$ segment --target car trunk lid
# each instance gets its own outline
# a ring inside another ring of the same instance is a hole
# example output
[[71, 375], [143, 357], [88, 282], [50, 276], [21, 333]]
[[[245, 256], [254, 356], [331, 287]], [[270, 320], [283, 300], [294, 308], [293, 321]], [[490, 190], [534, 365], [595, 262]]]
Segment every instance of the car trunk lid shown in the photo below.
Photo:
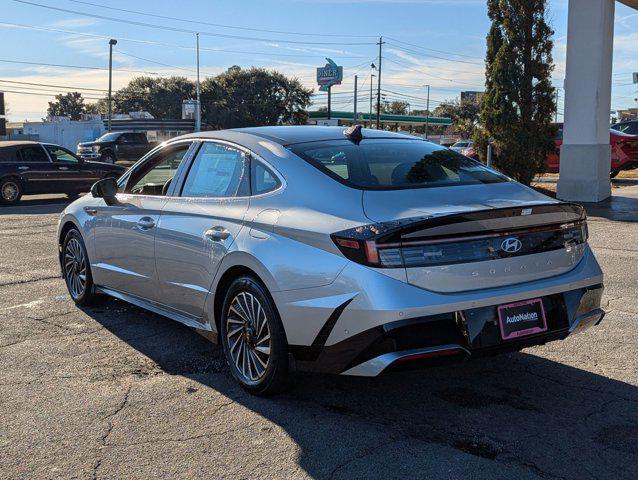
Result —
[[456, 292], [497, 287], [531, 281], [562, 274], [572, 269], [583, 255], [586, 236], [583, 207], [559, 202], [514, 182], [506, 182], [498, 184], [416, 189], [391, 191], [363, 191], [363, 205], [365, 214], [378, 225], [377, 231], [386, 232], [375, 241], [380, 263], [395, 267], [405, 267], [407, 282], [416, 286], [438, 292]]

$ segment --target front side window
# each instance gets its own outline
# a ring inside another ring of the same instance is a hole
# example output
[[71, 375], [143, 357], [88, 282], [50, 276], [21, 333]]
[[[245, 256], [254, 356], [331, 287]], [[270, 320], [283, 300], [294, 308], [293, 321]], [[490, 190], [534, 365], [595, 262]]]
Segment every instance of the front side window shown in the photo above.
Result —
[[212, 142], [205, 142], [201, 147], [186, 177], [182, 191], [182, 197], [230, 197], [247, 195], [249, 187], [248, 182], [248, 157], [244, 152], [225, 145]]
[[62, 162], [79, 163], [78, 158], [76, 157], [67, 150], [63, 149], [63, 148], [51, 145], [47, 145], [45, 146], [51, 158], [55, 162]]
[[431, 143], [419, 140], [371, 140], [363, 140], [358, 146], [347, 140], [305, 143], [289, 147], [293, 152], [332, 178], [354, 188], [377, 190], [385, 190], [493, 183], [509, 181], [506, 177], [458, 153]]
[[24, 147], [20, 149], [19, 155], [22, 162], [49, 162], [49, 159], [46, 154], [44, 150], [41, 146], [37, 145], [32, 146]]
[[117, 140], [117, 139], [123, 134], [114, 132], [110, 132], [103, 135], [96, 140], [96, 141], [101, 142], [112, 142]]
[[167, 146], [154, 155], [132, 174], [127, 183], [126, 193], [145, 195], [166, 195], [167, 192], [183, 158], [191, 144], [181, 144], [177, 146]]

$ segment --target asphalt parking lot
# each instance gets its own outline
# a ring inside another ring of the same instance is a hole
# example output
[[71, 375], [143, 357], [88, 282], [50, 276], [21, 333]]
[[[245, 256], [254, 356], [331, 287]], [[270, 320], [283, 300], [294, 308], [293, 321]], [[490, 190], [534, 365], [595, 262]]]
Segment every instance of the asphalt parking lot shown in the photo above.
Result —
[[255, 398], [243, 392], [228, 374], [218, 348], [187, 328], [114, 299], [92, 309], [77, 309], [68, 297], [57, 264], [54, 234], [58, 216], [66, 199], [28, 199], [20, 206], [0, 209], [0, 479], [73, 478], [283, 478], [350, 479], [354, 478], [541, 479], [638, 478], [638, 278], [638, 186], [635, 199], [629, 197], [612, 216], [607, 209], [592, 209], [589, 225], [592, 245], [605, 272], [607, 317], [599, 327], [561, 342], [470, 363], [366, 379], [317, 375], [301, 377], [291, 393], [272, 398]]

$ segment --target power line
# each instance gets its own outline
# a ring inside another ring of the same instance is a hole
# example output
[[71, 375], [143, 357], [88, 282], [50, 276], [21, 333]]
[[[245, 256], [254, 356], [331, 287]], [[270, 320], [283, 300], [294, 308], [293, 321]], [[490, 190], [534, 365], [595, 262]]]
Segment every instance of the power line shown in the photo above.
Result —
[[0, 83], [22, 84], [26, 85], [41, 86], [69, 89], [85, 90], [90, 91], [107, 92], [107, 89], [101, 89], [85, 87], [67, 86], [49, 84], [29, 82], [19, 81], [6, 80], [0, 79]]
[[416, 72], [422, 75], [452, 82], [459, 84], [471, 86], [476, 86], [476, 84], [472, 84], [455, 80], [448, 78], [442, 77], [421, 71], [414, 68], [402, 62], [397, 61], [386, 57], [386, 60], [408, 69]]
[[122, 51], [118, 49], [114, 51], [119, 54], [140, 60], [150, 63], [166, 67], [175, 69], [190, 72], [195, 74], [196, 70], [186, 68], [168, 64], [141, 57]]
[[436, 52], [438, 53], [447, 54], [463, 57], [470, 58], [477, 58], [475, 56], [448, 51], [433, 49], [410, 43], [391, 37], [386, 37], [387, 39], [406, 45], [419, 49]]
[[[14, 23], [0, 22], [0, 26], [56, 33], [60, 33], [81, 36], [91, 38], [109, 39], [113, 36], [102, 35], [63, 29], [24, 24]], [[216, 48], [204, 47], [200, 47], [201, 52], [202, 51], [241, 54], [252, 55], [250, 56], [259, 55], [277, 57], [287, 57], [306, 58], [319, 56], [317, 53], [301, 54], [293, 54], [264, 52], [248, 51]], [[131, 38], [118, 36], [119, 40], [130, 42], [156, 46], [170, 47], [188, 50], [195, 50], [195, 46], [190, 46], [156, 41]], [[351, 55], [349, 56], [340, 56], [340, 58], [365, 58], [361, 55]]]
[[241, 26], [220, 24], [190, 19], [184, 18], [161, 15], [147, 12], [118, 8], [80, 0], [69, 0], [70, 2], [107, 9], [111, 10], [157, 18], [184, 22], [194, 24], [233, 29], [266, 33], [272, 33], [289, 35], [308, 36], [354, 38], [376, 38], [375, 36], [367, 35], [340, 34], [320, 33], [297, 32], [246, 27]]
[[[5, 90], [1, 90], [5, 93], [20, 94], [31, 95], [44, 96], [51, 97], [55, 97], [56, 93], [45, 93], [27, 92], [23, 91]], [[85, 98], [95, 100], [99, 100], [102, 98], [100, 97], [91, 98], [87, 97], [82, 97]]]
[[199, 33], [200, 35], [239, 40], [270, 42], [292, 44], [319, 45], [370, 45], [373, 43], [367, 42], [316, 42], [292, 40], [251, 37], [203, 31], [199, 31], [182, 28], [137, 21], [95, 14], [57, 7], [24, 0], [11, 0], [15, 2], [46, 9], [68, 13], [82, 16], [132, 25], [190, 34], [192, 35]]
[[[25, 61], [10, 60], [4, 59], [0, 59], [0, 62], [7, 63], [11, 63], [31, 65], [42, 66], [58, 67], [63, 68], [84, 69], [93, 70], [108, 70], [108, 68], [89, 66], [84, 66], [64, 64], [45, 63]], [[123, 69], [112, 69], [114, 70], [123, 72], [136, 73], [140, 73], [150, 75], [160, 75], [156, 72], [151, 72], [135, 70]]]

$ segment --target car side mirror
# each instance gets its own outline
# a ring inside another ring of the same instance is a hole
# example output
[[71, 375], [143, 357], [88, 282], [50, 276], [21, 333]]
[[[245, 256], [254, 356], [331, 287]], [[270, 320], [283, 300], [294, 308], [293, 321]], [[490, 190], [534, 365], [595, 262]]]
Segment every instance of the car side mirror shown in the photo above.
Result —
[[111, 177], [107, 177], [94, 183], [90, 190], [91, 194], [94, 198], [104, 198], [107, 204], [110, 205], [116, 202], [116, 196], [118, 188], [116, 179]]

